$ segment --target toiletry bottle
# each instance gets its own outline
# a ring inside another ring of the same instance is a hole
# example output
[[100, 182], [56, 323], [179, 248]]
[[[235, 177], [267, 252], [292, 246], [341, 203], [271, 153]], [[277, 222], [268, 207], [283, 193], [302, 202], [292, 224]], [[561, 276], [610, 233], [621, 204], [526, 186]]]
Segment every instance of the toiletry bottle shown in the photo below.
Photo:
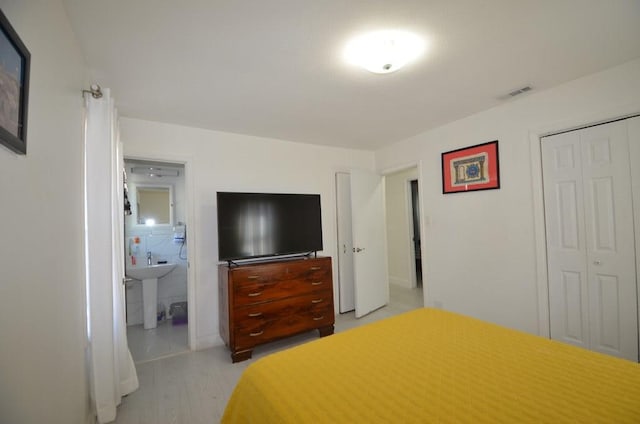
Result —
[[136, 264], [136, 260], [134, 256], [132, 245], [133, 245], [134, 240], [133, 238], [129, 238], [128, 241], [128, 249], [127, 253], [129, 257], [130, 262], [132, 266]]
[[137, 256], [139, 252], [139, 250], [140, 238], [136, 236], [133, 240], [134, 242], [134, 247], [131, 258], [131, 263], [134, 267], [137, 263]]

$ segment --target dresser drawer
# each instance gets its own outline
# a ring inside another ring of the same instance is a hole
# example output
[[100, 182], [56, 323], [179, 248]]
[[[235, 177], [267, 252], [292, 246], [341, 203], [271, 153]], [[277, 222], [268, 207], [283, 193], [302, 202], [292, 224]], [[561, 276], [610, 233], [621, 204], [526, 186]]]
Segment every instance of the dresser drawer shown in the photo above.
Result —
[[252, 308], [253, 312], [246, 311], [245, 317], [237, 320], [235, 330], [235, 344], [238, 349], [248, 348], [272, 340], [324, 326], [333, 325], [334, 321], [334, 312], [332, 303], [326, 302], [312, 304], [309, 298], [302, 302], [296, 302], [296, 306], [285, 309], [280, 308], [276, 309], [268, 308], [259, 312]]
[[331, 290], [332, 280], [310, 280], [296, 279], [294, 280], [274, 281], [267, 283], [238, 284], [234, 286], [233, 306], [235, 307], [259, 303], [317, 292], [325, 292]]
[[332, 291], [325, 290], [321, 292], [300, 296], [288, 299], [269, 302], [234, 308], [234, 321], [237, 327], [255, 326], [257, 322], [263, 322], [276, 320], [283, 317], [289, 317], [293, 315], [305, 313], [314, 313], [319, 310], [323, 310], [328, 307], [333, 309]]
[[317, 259], [310, 259], [297, 261], [280, 263], [272, 263], [253, 265], [230, 270], [230, 275], [235, 285], [239, 285], [261, 283], [268, 283], [276, 281], [283, 282], [289, 280], [324, 281], [331, 279], [331, 271], [330, 262]]

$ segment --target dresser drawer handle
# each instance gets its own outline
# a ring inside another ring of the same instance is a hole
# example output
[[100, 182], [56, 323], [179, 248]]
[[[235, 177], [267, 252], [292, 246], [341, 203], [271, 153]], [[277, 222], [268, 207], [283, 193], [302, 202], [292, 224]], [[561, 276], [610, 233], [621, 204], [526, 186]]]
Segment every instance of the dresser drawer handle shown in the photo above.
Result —
[[262, 312], [258, 312], [256, 313], [249, 313], [248, 316], [251, 317], [257, 317], [262, 316]]
[[256, 337], [261, 335], [265, 332], [263, 331], [259, 331], [261, 332], [250, 333], [249, 336], [252, 337]]
[[248, 297], [254, 297], [259, 296], [263, 293], [261, 292], [252, 292], [254, 293], [250, 293], [249, 292]]
[[313, 304], [317, 304], [323, 302], [323, 299], [315, 299], [310, 302]]
[[312, 271], [316, 271], [321, 269], [321, 267], [317, 266], [313, 266], [309, 269]]
[[311, 285], [315, 286], [323, 284], [323, 282], [321, 281], [317, 281], [319, 282], [312, 282]]
[[261, 277], [258, 275], [249, 275], [251, 276], [247, 276], [247, 279], [253, 280], [258, 279]]
[[314, 317], [313, 320], [316, 321], [323, 320], [324, 318], [324, 316], [319, 316], [321, 317]]

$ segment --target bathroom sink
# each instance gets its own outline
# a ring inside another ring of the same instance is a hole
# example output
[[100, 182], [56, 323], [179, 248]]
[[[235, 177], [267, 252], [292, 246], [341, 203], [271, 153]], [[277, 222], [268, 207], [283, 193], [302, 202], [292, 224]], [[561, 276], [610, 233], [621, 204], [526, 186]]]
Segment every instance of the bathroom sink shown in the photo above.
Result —
[[161, 278], [170, 272], [175, 268], [176, 264], [166, 263], [168, 264], [143, 265], [127, 268], [125, 273], [128, 277], [133, 278], [138, 280], [153, 279]]
[[144, 329], [149, 329], [156, 328], [157, 324], [157, 300], [158, 278], [164, 277], [176, 267], [176, 264], [157, 264], [155, 265], [142, 265], [125, 269], [125, 273], [127, 277], [142, 281]]

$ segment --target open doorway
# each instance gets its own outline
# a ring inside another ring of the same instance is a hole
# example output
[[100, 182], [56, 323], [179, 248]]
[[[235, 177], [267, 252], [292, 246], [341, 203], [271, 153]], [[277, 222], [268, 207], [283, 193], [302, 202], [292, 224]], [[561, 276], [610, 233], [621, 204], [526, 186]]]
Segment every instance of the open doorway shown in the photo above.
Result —
[[417, 167], [411, 167], [385, 175], [385, 203], [387, 234], [387, 250], [389, 269], [389, 285], [391, 301], [418, 307], [424, 306], [422, 273], [419, 186], [418, 171]]
[[131, 278], [135, 273], [132, 269], [148, 266], [167, 267], [167, 272], [150, 282], [146, 280], [127, 278], [126, 289], [126, 311], [127, 335], [130, 351], [135, 362], [142, 362], [188, 351], [188, 261], [186, 237], [187, 215], [185, 172], [184, 164], [125, 158], [126, 186], [130, 213], [125, 214], [124, 236], [125, 274]]
[[410, 180], [411, 200], [412, 228], [412, 237], [414, 249], [414, 257], [415, 259], [414, 264], [416, 280], [416, 286], [420, 288], [422, 287], [422, 270], [421, 247], [420, 209], [419, 204], [419, 194], [418, 179]]
[[[420, 218], [418, 191], [418, 168], [414, 167], [387, 174], [383, 177], [378, 176], [384, 195], [380, 205], [380, 224], [376, 227], [382, 231], [375, 239], [386, 244], [377, 258], [378, 263], [388, 263], [387, 271], [383, 272], [382, 287], [375, 287], [376, 292], [387, 299], [379, 305], [389, 304], [396, 313], [424, 306], [420, 236]], [[360, 241], [355, 246], [354, 225], [361, 215], [353, 212], [351, 208], [353, 201], [351, 172], [336, 172], [336, 206], [338, 253], [337, 258], [338, 266], [337, 281], [339, 308], [339, 313], [347, 313], [356, 310], [356, 273], [354, 267], [355, 259], [354, 255], [370, 252], [369, 245]], [[366, 290], [370, 293], [371, 287], [367, 285]], [[373, 229], [368, 225], [368, 231]]]

